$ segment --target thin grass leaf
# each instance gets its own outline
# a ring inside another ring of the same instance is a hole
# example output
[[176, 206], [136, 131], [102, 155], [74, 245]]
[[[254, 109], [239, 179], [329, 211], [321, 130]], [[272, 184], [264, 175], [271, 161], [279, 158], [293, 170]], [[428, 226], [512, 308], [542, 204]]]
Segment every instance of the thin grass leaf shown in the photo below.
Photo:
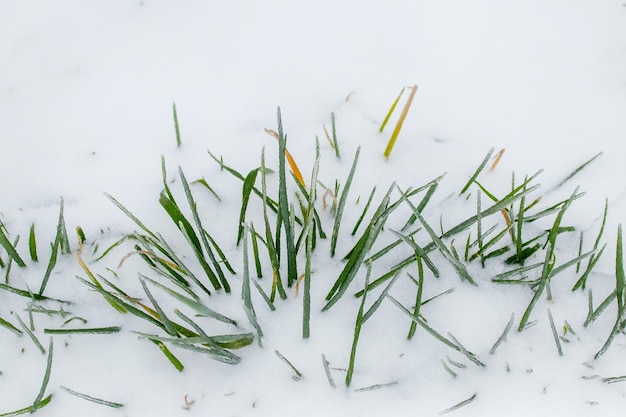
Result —
[[0, 417], [12, 417], [24, 414], [31, 413], [31, 414], [49, 404], [53, 396], [52, 393], [45, 398], [40, 401], [35, 405], [33, 405], [11, 412], [0, 414]]
[[594, 358], [597, 359], [604, 354], [615, 337], [624, 329], [626, 314], [625, 306], [626, 302], [626, 278], [624, 270], [623, 248], [622, 227], [621, 222], [618, 227], [616, 250], [615, 272], [616, 280], [616, 287], [615, 291], [617, 302], [617, 316], [615, 324], [610, 334], [602, 348], [597, 352]]
[[378, 131], [382, 133], [391, 116], [395, 110], [396, 107], [406, 87], [402, 87], [400, 94], [397, 97], [392, 104], [383, 121]]
[[354, 371], [356, 356], [356, 352], [361, 330], [363, 323], [364, 309], [365, 303], [367, 296], [367, 288], [369, 284], [369, 279], [371, 272], [371, 263], [367, 265], [367, 270], [365, 280], [365, 291], [362, 298], [356, 318], [354, 333], [349, 362], [349, 364], [346, 376], [345, 383], [346, 387], [349, 387], [352, 381]]
[[237, 246], [239, 245], [243, 237], [244, 229], [245, 217], [248, 204], [259, 170], [258, 168], [257, 168], [250, 171], [243, 181], [242, 196], [242, 201], [239, 219], [239, 223], [237, 239]]
[[493, 355], [498, 347], [505, 341], [507, 340], [507, 336], [514, 323], [514, 317], [515, 317], [514, 313], [512, 313], [510, 319], [505, 328], [503, 332], [491, 348], [489, 352]]
[[245, 233], [243, 245], [243, 274], [242, 291], [241, 296], [244, 303], [244, 310], [248, 319], [248, 320], [257, 333], [257, 340], [260, 347], [262, 347], [262, 342], [263, 332], [258, 322], [252, 302], [250, 285], [249, 268], [248, 264], [249, 260], [248, 253], [248, 238], [249, 230], [246, 224], [245, 229]]
[[330, 386], [334, 388], [336, 387], [336, 385], [333, 378], [329, 367], [329, 363], [326, 358], [324, 354], [322, 353], [321, 355], [323, 367], [324, 367], [325, 373], [328, 380]]
[[39, 301], [49, 300], [66, 304], [71, 304], [71, 302], [53, 298], [48, 297], [27, 291], [16, 288], [2, 283], [0, 283], [0, 290], [4, 290], [18, 295], [32, 300]]
[[333, 112], [331, 112], [331, 126], [333, 143], [333, 147], [337, 158], [340, 158], [340, 151], [337, 137], [336, 130], [335, 116]]
[[354, 236], [363, 220], [372, 201], [374, 195], [376, 191], [376, 186], [374, 186], [369, 196], [365, 206], [351, 233], [352, 236]]
[[44, 329], [44, 334], [112, 334], [120, 332], [121, 327], [117, 326], [111, 327], [88, 328], [70, 329]]
[[142, 274], [140, 274], [141, 280], [146, 280], [186, 306], [192, 309], [201, 316], [212, 318], [225, 323], [237, 326], [237, 322], [215, 311], [198, 301], [187, 297], [179, 293], [156, 281], [149, 278]]
[[105, 196], [115, 205], [128, 217], [141, 229], [147, 233], [147, 234], [155, 239], [158, 237], [149, 229], [133, 214], [127, 209], [117, 200], [109, 194], [105, 193]]
[[[605, 244], [602, 249], [595, 255], [590, 258], [586, 269], [579, 279], [575, 284], [572, 290], [573, 291], [579, 288], [585, 289], [587, 279], [593, 269], [602, 255], [603, 251], [606, 246]], [[595, 241], [593, 249], [596, 251], [599, 245], [605, 228], [608, 211], [608, 199], [605, 199], [605, 206], [603, 215], [603, 219], [601, 225], [598, 235]]]
[[159, 347], [159, 348], [173, 366], [180, 372], [184, 371], [184, 366], [169, 349], [163, 342], [149, 338], [149, 340]]
[[[443, 175], [431, 182], [427, 190], [425, 195], [422, 199], [416, 209], [421, 213], [424, 209], [430, 200], [432, 196], [437, 189], [440, 181], [443, 177]], [[401, 231], [403, 231], [409, 227], [410, 225], [414, 224], [417, 219], [417, 217], [412, 213], [406, 224], [402, 227]]]
[[274, 304], [270, 298], [265, 292], [259, 283], [255, 280], [251, 280], [251, 281], [255, 286], [257, 289], [259, 293], [270, 309], [270, 310], [275, 312], [276, 308]]
[[61, 240], [60, 242], [61, 237], [57, 234], [54, 242], [52, 245], [52, 249], [50, 258], [47, 267], [46, 271], [42, 280], [38, 294], [42, 295], [45, 290], [47, 283], [56, 264], [59, 250], [61, 245]]
[[46, 352], [44, 348], [36, 336], [28, 327], [22, 320], [16, 312], [15, 314], [16, 318], [19, 324], [22, 329], [31, 339], [35, 345], [39, 350], [42, 354], [45, 354]]
[[173, 115], [175, 130], [177, 147], [180, 148], [182, 144], [181, 139], [177, 114], [176, 105], [174, 101], [172, 106], [173, 110]]
[[374, 303], [370, 307], [363, 316], [362, 322], [365, 323], [376, 311], [380, 306], [393, 285], [397, 279], [400, 275], [399, 271], [391, 280]]
[[350, 188], [352, 183], [358, 162], [360, 151], [360, 147], [358, 147], [355, 154], [354, 160], [345, 184], [342, 191], [338, 204], [331, 236], [331, 242], [330, 247], [331, 257], [334, 257], [337, 242], [343, 213], [345, 206], [349, 193]]
[[[424, 274], [422, 261], [420, 256], [416, 253], [418, 269], [418, 278], [417, 282], [418, 288], [417, 287], [415, 306], [412, 314], [416, 317], [420, 317], [420, 311], [422, 303], [422, 297], [424, 282]], [[413, 338], [418, 324], [413, 321], [412, 320], [407, 339], [410, 340]]]
[[[285, 160], [286, 148], [286, 137], [283, 132], [283, 128], [282, 123], [280, 107], [278, 107], [277, 111], [279, 142], [279, 201], [280, 219], [284, 227], [286, 244], [287, 260], [287, 279], [288, 287], [291, 287], [297, 280], [298, 276], [297, 271], [296, 255], [293, 228], [290, 221], [289, 206], [289, 202], [287, 196]], [[280, 237], [277, 235], [277, 239]]]
[[369, 386], [353, 390], [355, 391], [353, 392], [365, 392], [377, 390], [379, 389], [393, 386], [398, 385], [398, 381], [393, 381], [388, 383], [376, 384]]
[[40, 389], [40, 390], [33, 404], [34, 407], [38, 407], [44, 397], [44, 395], [48, 385], [51, 373], [53, 358], [53, 338], [51, 337], [49, 342], [48, 355], [46, 364], [46, 368]]
[[457, 410], [465, 406], [466, 406], [475, 400], [477, 396], [477, 394], [473, 394], [472, 396], [465, 400], [447, 409], [440, 412], [439, 415], [444, 415]]
[[584, 323], [584, 327], [586, 327], [592, 322], [596, 320], [601, 314], [613, 301], [616, 297], [617, 293], [615, 290], [610, 294], [606, 298], [598, 307], [595, 311], [593, 308], [593, 298], [591, 289], [589, 289], [588, 298], [589, 296], [589, 306], [588, 315]]
[[31, 259], [34, 262], [38, 262], [38, 258], [36, 241], [35, 228], [35, 224], [33, 223], [32, 222], [31, 227], [29, 233], [29, 251]]
[[[198, 229], [203, 246], [216, 272], [222, 287], [224, 288], [225, 292], [230, 293], [230, 285], [226, 279], [218, 261], [215, 256], [207, 238], [208, 233], [202, 224], [198, 214], [196, 204], [194, 200], [188, 183], [181, 168], [179, 166], [179, 174], [192, 214], [197, 229]], [[219, 286], [214, 289], [218, 290]]]
[[69, 394], [73, 395], [79, 398], [92, 402], [96, 404], [107, 406], [113, 408], [120, 408], [124, 407], [124, 404], [112, 402], [97, 398], [81, 393], [72, 390], [64, 386], [60, 386], [60, 390], [61, 389]]
[[[481, 361], [476, 362], [477, 360], [474, 354], [473, 354], [442, 335], [436, 331], [431, 327], [420, 317], [415, 316], [398, 301], [390, 295], [386, 296], [403, 312], [430, 334], [435, 338], [447, 346], [463, 354], [470, 360], [480, 366], [484, 366]], [[423, 306], [426, 303], [422, 303]]]
[[570, 206], [578, 192], [578, 187], [560, 210], [550, 231], [547, 244], [546, 254], [539, 283], [531, 300], [523, 315], [518, 328], [519, 332], [523, 331], [530, 317], [530, 315], [535, 305], [548, 285], [553, 267], [553, 257], [560, 226], [562, 219], [565, 213]]
[[10, 241], [5, 233], [6, 229], [3, 223], [0, 221], [0, 244], [5, 250], [11, 259], [16, 262], [19, 267], [25, 267], [26, 265], [25, 263], [18, 253], [14, 245]]
[[156, 300], [146, 285], [145, 280], [140, 277], [139, 280], [145, 293], [156, 311], [160, 319], [164, 326], [167, 333], [172, 336], [177, 336], [178, 334], [173, 323], [169, 319]]
[[112, 250], [119, 246], [124, 242], [132, 236], [128, 235], [127, 235], [118, 240], [108, 247], [100, 256], [96, 258], [93, 262], [95, 262], [99, 261], [109, 254]]
[[415, 95], [418, 89], [418, 85], [414, 85], [411, 89], [411, 92], [403, 109], [398, 120], [390, 139], [384, 152], [384, 157], [389, 158], [391, 152], [394, 146], [398, 136], [400, 132], [409, 110]]
[[0, 319], [0, 326], [4, 327], [8, 330], [20, 337], [23, 335], [23, 332], [17, 328], [9, 322], [1, 318]]
[[445, 370], [454, 378], [455, 378], [458, 376], [447, 364], [442, 358], [440, 361]]
[[292, 378], [295, 380], [300, 380], [304, 378], [304, 376], [290, 361], [277, 350], [274, 350], [275, 355], [281, 359], [294, 373], [296, 375]]
[[459, 195], [463, 195], [477, 178], [484, 169], [485, 167], [492, 155], [495, 150], [495, 148], [491, 148], [489, 152], [488, 153], [474, 173], [470, 178], [459, 194]]
[[594, 156], [590, 159], [581, 165], [577, 168], [570, 174], [554, 187], [554, 189], [560, 188], [562, 186], [583, 170], [585, 168], [594, 161], [601, 156], [602, 156], [603, 152], [600, 152]]
[[220, 197], [208, 183], [205, 178], [201, 178], [191, 183], [193, 184], [197, 183], [203, 185], [218, 201], [222, 201]]
[[[262, 198], [264, 202], [263, 207], [264, 222], [265, 226], [266, 242], [268, 253], [272, 267], [273, 276], [272, 293], [270, 299], [274, 302], [276, 290], [282, 299], [286, 299], [287, 296], [284, 289], [280, 273], [280, 262], [277, 249], [274, 243], [267, 210], [267, 188], [265, 170], [265, 158], [264, 147], [261, 154], [262, 195]], [[276, 225], [280, 225], [279, 220]]]
[[559, 337], [554, 322], [553, 317], [549, 308], [548, 307], [547, 312], [547, 313], [552, 332], [555, 342], [556, 346], [559, 356], [563, 356], [563, 353]]
[[356, 275], [368, 252], [377, 238], [383, 227], [391, 211], [387, 210], [391, 193], [395, 186], [394, 182], [380, 204], [370, 223], [357, 243], [354, 248], [351, 256], [335, 283], [326, 297], [327, 303], [321, 311], [325, 311], [330, 308], [341, 298]]
[[304, 286], [303, 301], [303, 324], [302, 333], [304, 340], [310, 337], [311, 296], [311, 279], [313, 242], [315, 232], [313, 211], [316, 198], [316, 185], [319, 167], [320, 154], [319, 149], [319, 141], [316, 144], [316, 156], [312, 172], [311, 180], [311, 184], [308, 195], [307, 220], [303, 231], [306, 235], [305, 260]]

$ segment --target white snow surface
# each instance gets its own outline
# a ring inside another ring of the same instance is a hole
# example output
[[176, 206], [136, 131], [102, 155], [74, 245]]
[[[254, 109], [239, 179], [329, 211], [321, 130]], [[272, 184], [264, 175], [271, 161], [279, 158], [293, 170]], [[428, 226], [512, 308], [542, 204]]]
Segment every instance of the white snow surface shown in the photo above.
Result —
[[[44, 295], [74, 302], [63, 308], [87, 320], [86, 327], [122, 326], [122, 332], [108, 335], [55, 335], [52, 372], [46, 393], [54, 396], [36, 415], [161, 416], [433, 416], [477, 394], [473, 401], [450, 414], [461, 416], [615, 416], [623, 414], [626, 383], [606, 384], [602, 378], [626, 375], [624, 335], [618, 335], [601, 359], [592, 359], [611, 332], [617, 310], [613, 303], [599, 319], [586, 328], [588, 291], [570, 291], [579, 274], [572, 268], [553, 278], [551, 302], [543, 295], [530, 317], [536, 325], [519, 333], [516, 327], [533, 293], [526, 287], [493, 284], [490, 279], [505, 268], [500, 260], [467, 264], [478, 287], [462, 282], [442, 256], [436, 256], [440, 279], [425, 271], [424, 299], [454, 287], [455, 291], [421, 308], [430, 326], [444, 335], [452, 334], [487, 366], [479, 367], [420, 328], [408, 342], [409, 319], [387, 299], [362, 328], [351, 387], [344, 384], [360, 299], [350, 295], [364, 287], [364, 266], [346, 294], [330, 311], [321, 312], [325, 296], [343, 268], [342, 258], [357, 241], [349, 235], [374, 184], [378, 187], [374, 205], [394, 180], [403, 189], [420, 186], [446, 173], [424, 214], [436, 230], [453, 226], [476, 212], [475, 185], [470, 199], [456, 197], [491, 147], [507, 150], [495, 171], [481, 173], [480, 182], [501, 197], [509, 191], [512, 171], [517, 184], [543, 167], [531, 200], [541, 195], [544, 208], [568, 198], [577, 185], [588, 194], [575, 201], [562, 222], [578, 231], [559, 236], [556, 265], [577, 256], [580, 230], [585, 232], [585, 250], [592, 248], [607, 198], [609, 211], [604, 239], [608, 247], [589, 280], [596, 307], [615, 287], [615, 245], [617, 225], [625, 221], [626, 61], [626, 4], [621, 0], [495, 1], [427, 0], [283, 2], [278, 0], [215, 2], [216, 1], [0, 1], [0, 218], [28, 266], [0, 269], [3, 284], [36, 291], [46, 270], [55, 234], [61, 195], [73, 251], [77, 249], [74, 227], [81, 226], [88, 240], [83, 255], [90, 268], [136, 296], [144, 298], [136, 273], [152, 274], [136, 255], [118, 267], [119, 260], [133, 248], [129, 241], [98, 262], [89, 250], [99, 244], [99, 252], [138, 227], [106, 198], [105, 192], [119, 200], [150, 228], [163, 234], [191, 262], [193, 254], [157, 201], [161, 190], [161, 154], [165, 158], [170, 186], [180, 202], [186, 201], [176, 172], [179, 165], [190, 181], [204, 177], [222, 199], [218, 201], [200, 185], [191, 185], [205, 226], [225, 251], [238, 274], [230, 277], [233, 294], [216, 294], [203, 300], [212, 308], [239, 321], [239, 329], [198, 318], [209, 333], [252, 332], [240, 298], [244, 257], [236, 239], [242, 182], [218, 168], [207, 149], [244, 174], [259, 166], [264, 147], [269, 168], [277, 170], [278, 146], [263, 129], [276, 129], [276, 108], [280, 106], [289, 149], [309, 182], [315, 154], [315, 136], [320, 137], [320, 181], [330, 187], [346, 181], [357, 146], [362, 150], [341, 229], [336, 258], [329, 257], [328, 242], [321, 241], [313, 256], [311, 338], [302, 340], [302, 296], [292, 288], [272, 313], [253, 287], [252, 298], [264, 336], [262, 342], [234, 351], [243, 362], [227, 366], [195, 352], [171, 348], [186, 368], [179, 373], [154, 345], [132, 331], [155, 332], [155, 328], [129, 314], [121, 315], [74, 277], [86, 277], [73, 255], [60, 256]], [[0, 414], [31, 405], [39, 390], [47, 361], [27, 335], [19, 337], [0, 326]], [[377, 129], [402, 86], [420, 86], [390, 158], [382, 156], [400, 108], [382, 134]], [[0, 290], [0, 317], [18, 327], [17, 314], [28, 324], [28, 299]], [[418, 275], [412, 263], [389, 293], [410, 308], [417, 290], [405, 274]], [[34, 313], [35, 334], [47, 350], [49, 336], [42, 329], [62, 327], [63, 318]], [[561, 335], [566, 320], [576, 332], [558, 355], [548, 318], [548, 308]], [[372, 274], [375, 279], [409, 254], [405, 249], [376, 261]], [[342, 158], [338, 160], [323, 133], [334, 114]], [[66, 393], [61, 386], [123, 405], [113, 409]], [[30, 260], [27, 242], [30, 225], [35, 224], [40, 262]], [[379, 246], [390, 242], [407, 217], [392, 217]], [[514, 313], [516, 324], [494, 355], [488, 352]], [[262, 230], [261, 202], [251, 199], [248, 220]], [[564, 177], [601, 151], [601, 156], [563, 186], [556, 187]], [[278, 350], [305, 375], [298, 382], [273, 351]], [[171, 103], [176, 103], [183, 146], [177, 148]], [[328, 358], [337, 388], [329, 386], [320, 355]], [[333, 215], [317, 204], [327, 232], [332, 229]], [[168, 313], [178, 307], [162, 293], [153, 291]], [[442, 367], [442, 360], [458, 374], [455, 379]], [[276, 190], [277, 175], [268, 175], [271, 190]], [[383, 287], [368, 294], [368, 307]], [[466, 233], [453, 244], [464, 249]], [[422, 232], [417, 243], [428, 244], [428, 236]], [[267, 289], [270, 277], [258, 281]], [[381, 383], [380, 389], [358, 391]]]

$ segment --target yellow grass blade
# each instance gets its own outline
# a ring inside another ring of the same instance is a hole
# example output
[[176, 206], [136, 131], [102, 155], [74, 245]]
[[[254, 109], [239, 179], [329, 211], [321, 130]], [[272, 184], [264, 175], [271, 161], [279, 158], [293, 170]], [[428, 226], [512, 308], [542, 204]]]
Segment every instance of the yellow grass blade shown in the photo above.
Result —
[[408, 113], [408, 112], [418, 88], [418, 86], [414, 85], [400, 116], [395, 128], [385, 150], [384, 155], [387, 159], [391, 152], [402, 127], [404, 121]]
[[494, 170], [498, 164], [503, 155], [505, 151], [505, 148], [502, 148], [495, 157], [492, 165], [489, 170], [490, 172]]
[[382, 133], [392, 114], [394, 112], [397, 105], [401, 97], [405, 90], [404, 86], [401, 91], [393, 103], [385, 117], [383, 121], [379, 130]]
[[[289, 164], [293, 174], [301, 185], [304, 187], [306, 187], [303, 177], [300, 170], [299, 170], [298, 166], [290, 153], [286, 148], [285, 150], [285, 154], [287, 161]], [[278, 133], [271, 129], [265, 128], [265, 132], [279, 140], [279, 136]]]

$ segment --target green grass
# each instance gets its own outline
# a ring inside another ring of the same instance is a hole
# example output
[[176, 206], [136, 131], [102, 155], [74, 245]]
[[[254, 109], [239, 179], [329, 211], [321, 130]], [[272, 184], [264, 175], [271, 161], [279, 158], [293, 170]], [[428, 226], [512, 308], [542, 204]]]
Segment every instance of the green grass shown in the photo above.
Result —
[[[567, 321], [563, 337], [558, 334], [552, 313], [561, 318], [560, 304], [553, 304], [544, 316], [542, 301], [579, 295], [550, 284], [557, 278], [574, 291], [588, 292], [581, 308], [586, 309], [585, 328], [616, 311], [615, 325], [595, 357], [601, 357], [626, 328], [626, 285], [621, 224], [618, 229], [615, 265], [615, 289], [603, 287], [597, 273], [607, 246], [603, 239], [608, 220], [608, 200], [594, 241], [588, 245], [579, 229], [565, 223], [565, 214], [584, 194], [575, 189], [566, 200], [544, 203], [540, 197], [539, 171], [516, 184], [515, 175], [505, 191], [490, 189], [487, 166], [494, 152], [493, 148], [452, 195], [440, 196], [444, 174], [419, 186], [390, 184], [384, 196], [375, 194], [381, 184], [365, 184], [366, 194], [355, 193], [361, 147], [356, 148], [351, 165], [340, 159], [342, 184], [321, 174], [325, 155], [316, 142], [314, 155], [303, 155], [313, 161], [310, 180], [306, 186], [300, 175], [287, 175], [287, 165], [296, 166], [287, 150], [287, 134], [283, 131], [281, 110], [277, 109], [278, 166], [267, 167], [263, 150], [258, 168], [239, 170], [208, 152], [223, 172], [211, 177], [211, 182], [234, 192], [219, 198], [205, 180], [189, 181], [179, 166], [175, 182], [168, 181], [165, 159], [161, 160], [162, 192], [153, 198], [153, 206], [173, 222], [176, 238], [166, 234], [164, 225], [149, 227], [111, 195], [106, 197], [130, 220], [135, 229], [109, 243], [101, 253], [91, 231], [88, 239], [78, 226], [73, 257], [82, 269], [82, 276], [68, 283], [97, 294], [118, 313], [109, 327], [95, 327], [62, 307], [72, 302], [54, 298], [55, 285], [49, 285], [57, 266], [72, 259], [62, 198], [54, 232], [47, 236], [45, 225], [29, 221], [29, 230], [18, 230], [7, 220], [0, 224], [0, 266], [7, 282], [0, 284], [0, 295], [25, 306], [29, 316], [25, 323], [14, 307], [15, 324], [0, 317], [0, 324], [6, 337], [26, 337], [49, 360], [40, 392], [32, 405], [2, 416], [30, 413], [48, 404], [53, 397], [45, 396], [52, 365], [52, 339], [47, 351], [40, 342], [42, 335], [73, 337], [139, 337], [157, 346], [171, 366], [181, 373], [186, 368], [175, 354], [181, 350], [234, 366], [243, 359], [232, 351], [270, 342], [262, 330], [272, 328], [267, 321], [290, 315], [303, 322], [296, 337], [314, 339], [318, 303], [325, 315], [340, 301], [355, 312], [351, 346], [346, 346], [345, 387], [351, 387], [356, 377], [358, 346], [377, 341], [363, 339], [363, 325], [373, 322], [384, 309], [383, 319], [405, 321], [407, 332], [392, 344], [420, 349], [421, 335], [428, 334], [452, 352], [452, 357], [436, 358], [437, 370], [461, 379], [466, 365], [453, 357], [457, 356], [482, 368], [488, 364], [478, 359], [487, 351], [469, 350], [446, 328], [454, 321], [440, 305], [454, 297], [448, 294], [487, 291], [490, 286], [499, 285], [498, 292], [520, 291], [520, 297], [531, 297], [523, 311], [513, 313], [505, 327], [493, 330], [500, 335], [488, 352], [493, 355], [508, 338], [516, 317], [521, 317], [513, 344], [527, 337], [523, 331], [535, 323], [550, 329], [559, 356], [573, 330]], [[30, 268], [47, 259], [37, 291], [32, 291], [11, 267]], [[235, 195], [238, 206], [231, 237], [212, 233]], [[389, 157], [417, 87], [411, 94], [384, 154]], [[66, 393], [108, 407], [123, 406], [61, 387]], [[557, 188], [563, 187], [598, 158], [597, 154], [559, 182]], [[332, 158], [340, 158], [334, 113], [331, 113], [332, 139]], [[453, 224], [446, 209], [455, 202], [467, 211]], [[335, 184], [333, 206], [329, 211], [320, 195], [333, 194], [321, 183]], [[296, 379], [304, 378], [301, 372], [276, 349], [275, 353], [289, 368]], [[328, 360], [322, 354], [322, 365], [330, 387], [336, 387]], [[227, 303], [240, 315], [223, 315], [217, 301]], [[474, 401], [476, 394], [442, 412], [449, 413]], [[322, 268], [329, 262], [341, 262], [336, 274]], [[565, 242], [567, 235], [576, 236], [577, 254]], [[367, 391], [401, 383], [396, 381], [354, 390]], [[181, 146], [175, 103], [173, 107], [177, 145]], [[400, 99], [399, 95], [381, 126], [382, 131]], [[38, 321], [45, 315], [52, 322], [41, 325]], [[141, 331], [132, 329], [139, 318]], [[543, 197], [550, 202], [551, 189]], [[19, 233], [29, 238], [20, 243]], [[344, 247], [351, 249], [334, 257]], [[296, 304], [287, 299], [301, 297]], [[600, 302], [594, 306], [594, 293]]]

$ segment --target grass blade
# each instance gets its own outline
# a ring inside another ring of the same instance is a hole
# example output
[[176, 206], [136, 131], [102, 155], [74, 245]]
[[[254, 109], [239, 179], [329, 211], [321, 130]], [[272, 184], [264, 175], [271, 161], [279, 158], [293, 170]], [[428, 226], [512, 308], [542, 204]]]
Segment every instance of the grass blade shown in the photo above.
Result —
[[31, 259], [34, 263], [38, 261], [37, 247], [36, 242], [35, 228], [35, 224], [33, 223], [32, 222], [31, 227], [29, 233], [29, 251]]
[[388, 158], [394, 146], [408, 112], [419, 86], [415, 85], [411, 88], [411, 92], [404, 107], [395, 127], [390, 139], [384, 152], [384, 157]]
[[335, 215], [335, 219], [332, 232], [331, 239], [330, 249], [331, 253], [331, 257], [334, 257], [340, 227], [344, 209], [352, 182], [356, 169], [360, 152], [360, 147], [358, 147], [354, 158], [352, 166], [345, 184], [340, 197]]
[[391, 116], [395, 110], [396, 107], [406, 87], [402, 87], [401, 91], [397, 97], [392, 104], [392, 105], [386, 115], [378, 131], [382, 133]]
[[284, 356], [277, 350], [273, 351], [277, 357], [278, 357], [293, 371], [295, 375], [293, 378], [295, 380], [300, 380], [304, 377], [302, 373]]
[[124, 404], [112, 402], [93, 397], [85, 394], [74, 391], [64, 386], [60, 386], [60, 390], [61, 389], [69, 394], [73, 395], [79, 398], [92, 402], [96, 404], [107, 406], [113, 408], [123, 408]]
[[181, 141], [178, 118], [177, 115], [177, 111], [175, 101], [172, 106], [173, 110], [173, 116], [175, 128], [176, 139], [177, 147], [180, 148], [182, 144]]
[[501, 335], [490, 349], [490, 354], [494, 354], [496, 350], [507, 338], [507, 336], [514, 323], [514, 313], [512, 313], [510, 319]]
[[477, 178], [484, 169], [492, 155], [495, 150], [495, 148], [491, 148], [490, 150], [477, 169], [463, 188], [459, 194], [460, 195], [464, 194], [469, 188], [472, 184]]
[[547, 309], [547, 312], [552, 332], [555, 342], [559, 356], [563, 356], [563, 353], [559, 337], [554, 322], [550, 309]]
[[5, 235], [6, 228], [2, 222], [0, 222], [0, 244], [5, 250], [11, 259], [17, 263], [21, 267], [25, 267], [26, 265], [22, 258], [21, 258], [13, 244], [10, 241], [6, 234]]
[[47, 360], [46, 368], [42, 382], [40, 390], [33, 404], [33, 407], [39, 407], [40, 404], [43, 398], [48, 385], [51, 373], [53, 357], [53, 339], [51, 336], [49, 343], [48, 355]]
[[322, 353], [321, 357], [322, 359], [322, 363], [330, 386], [334, 388], [336, 387], [336, 385], [333, 378], [330, 370], [329, 363], [326, 358], [324, 354]]
[[31, 339], [35, 345], [39, 350], [42, 354], [45, 354], [46, 352], [44, 348], [38, 339], [35, 335], [22, 320], [16, 312], [15, 314], [16, 318], [19, 324], [22, 329]]
[[347, 371], [345, 383], [346, 387], [349, 387], [352, 381], [354, 370], [356, 355], [357, 345], [358, 345], [361, 329], [363, 322], [364, 311], [364, 307], [367, 296], [367, 288], [369, 284], [369, 279], [371, 272], [371, 262], [367, 266], [367, 271], [365, 279], [365, 290], [357, 313], [355, 326], [353, 340], [349, 362], [349, 366]]
[[73, 329], [44, 329], [44, 334], [112, 334], [120, 332], [121, 328], [117, 326], [112, 327], [87, 328]]
[[469, 404], [475, 400], [477, 396], [477, 394], [473, 394], [472, 396], [465, 400], [447, 409], [440, 412], [439, 415], [443, 415], [457, 410]]

